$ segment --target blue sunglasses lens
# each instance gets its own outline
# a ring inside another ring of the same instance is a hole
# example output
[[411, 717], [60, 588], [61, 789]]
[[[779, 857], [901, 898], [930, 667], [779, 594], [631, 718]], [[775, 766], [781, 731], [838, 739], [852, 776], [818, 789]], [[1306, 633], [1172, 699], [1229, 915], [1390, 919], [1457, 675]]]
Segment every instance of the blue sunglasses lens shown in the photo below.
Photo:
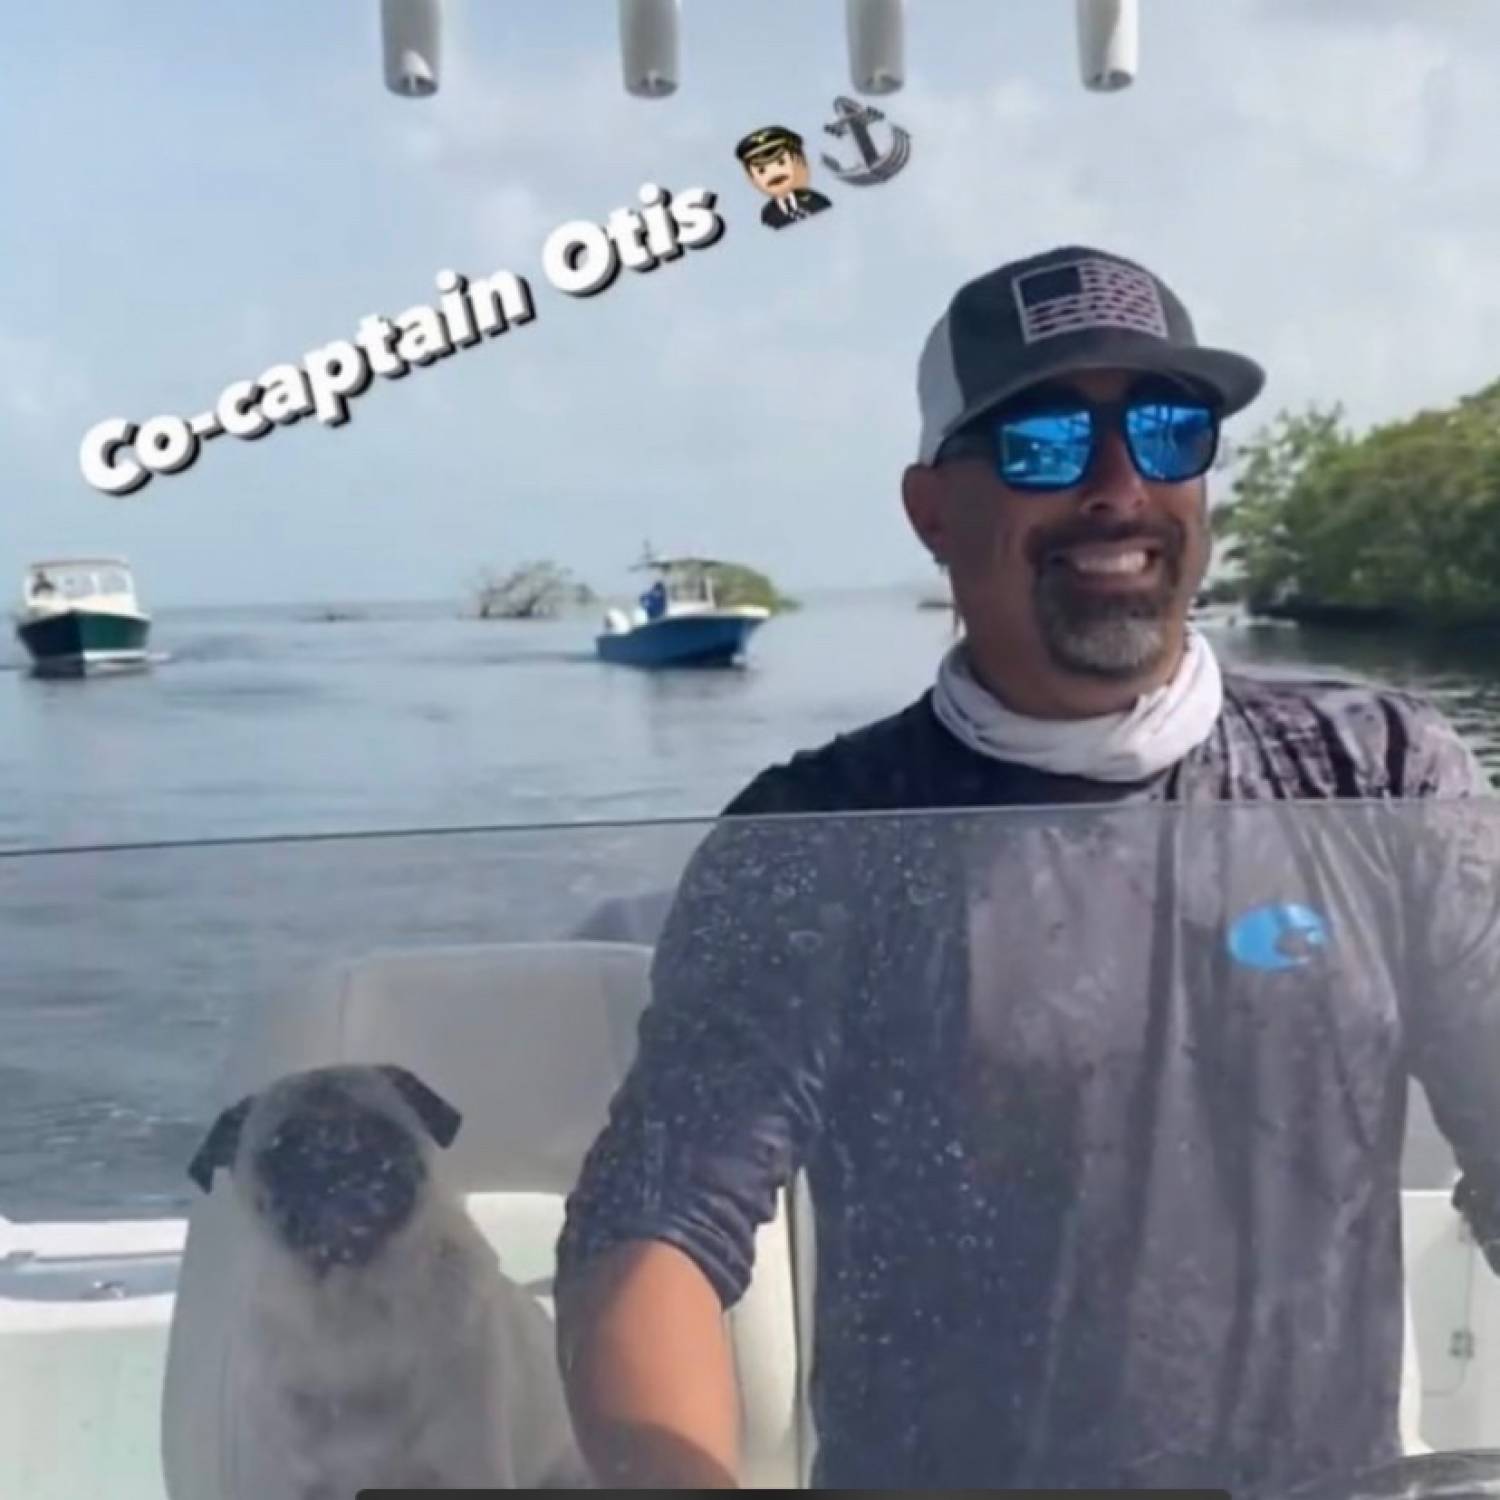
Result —
[[[1089, 466], [1094, 450], [1095, 418], [1088, 408], [1018, 415], [999, 421], [995, 431], [998, 474], [1004, 482], [1016, 488], [1044, 490], [1068, 488], [1080, 483]], [[1155, 482], [1181, 482], [1204, 473], [1212, 463], [1218, 443], [1218, 420], [1212, 408], [1198, 402], [1136, 401], [1125, 407], [1124, 432], [1133, 460], [1144, 477]]]
[[1002, 421], [997, 428], [996, 443], [999, 478], [1017, 488], [1068, 488], [1078, 483], [1087, 469], [1093, 445], [1093, 423], [1091, 413], [1082, 408], [1075, 411], [1018, 416]]
[[1126, 439], [1135, 462], [1146, 479], [1162, 482], [1178, 482], [1201, 475], [1211, 465], [1217, 449], [1218, 425], [1213, 411], [1204, 405], [1160, 401], [1135, 404], [1127, 408], [1125, 418]]

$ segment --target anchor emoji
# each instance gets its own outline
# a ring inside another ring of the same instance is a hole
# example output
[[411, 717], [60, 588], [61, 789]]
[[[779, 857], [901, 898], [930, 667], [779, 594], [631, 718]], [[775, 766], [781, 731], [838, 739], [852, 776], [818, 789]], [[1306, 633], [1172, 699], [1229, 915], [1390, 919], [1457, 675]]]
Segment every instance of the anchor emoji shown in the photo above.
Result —
[[825, 132], [836, 137], [851, 135], [861, 158], [859, 165], [847, 166], [826, 153], [821, 158], [824, 165], [843, 182], [853, 185], [871, 185], [888, 181], [906, 165], [910, 157], [911, 139], [909, 133], [898, 125], [890, 124], [891, 142], [889, 149], [882, 154], [878, 149], [870, 127], [886, 118], [881, 110], [844, 96], [838, 96], [833, 103], [838, 119], [824, 126]]

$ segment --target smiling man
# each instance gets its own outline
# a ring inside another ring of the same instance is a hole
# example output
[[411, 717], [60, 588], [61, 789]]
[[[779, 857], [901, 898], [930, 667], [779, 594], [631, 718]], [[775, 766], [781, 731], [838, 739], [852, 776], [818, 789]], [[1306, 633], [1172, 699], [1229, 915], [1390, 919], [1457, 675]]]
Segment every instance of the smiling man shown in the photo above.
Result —
[[[571, 1199], [559, 1253], [560, 1349], [581, 1442], [606, 1483], [729, 1485], [737, 1474], [737, 1387], [722, 1318], [750, 1282], [755, 1232], [796, 1170], [810, 1183], [818, 1249], [812, 1386], [819, 1486], [856, 1489], [1210, 1487], [1261, 1496], [1396, 1456], [1402, 1351], [1400, 1171], [1407, 1078], [1420, 1079], [1464, 1175], [1456, 1200], [1500, 1267], [1500, 867], [1495, 820], [1464, 804], [1430, 821], [1309, 816], [1308, 799], [1470, 798], [1490, 787], [1454, 727], [1420, 698], [1361, 684], [1223, 674], [1188, 612], [1210, 556], [1206, 485], [1223, 421], [1259, 393], [1263, 372], [1245, 356], [1200, 346], [1181, 301], [1146, 269], [1100, 250], [1070, 246], [989, 272], [960, 288], [928, 339], [919, 363], [920, 449], [901, 486], [913, 531], [948, 571], [964, 632], [917, 703], [756, 776], [694, 857], [660, 937], [638, 1055]], [[1259, 816], [1136, 817], [1179, 801], [1265, 803]], [[942, 817], [943, 811], [1020, 807], [1026, 815]], [[891, 819], [760, 816], [898, 811]]]
[[974, 748], [1005, 721], [989, 722], [988, 699], [1043, 726], [1133, 710], [1173, 683], [1195, 730], [1208, 728], [1218, 708], [1218, 685], [1208, 653], [1187, 630], [1187, 611], [1209, 560], [1205, 475], [1216, 455], [1220, 420], [1249, 404], [1264, 382], [1259, 367], [1241, 355], [1198, 347], [1185, 308], [1159, 280], [1128, 262], [1081, 249], [1064, 249], [978, 279], [960, 290], [924, 348], [918, 377], [924, 419], [919, 462], [907, 474], [903, 497], [912, 526], [949, 575], [968, 640], [946, 663], [936, 704], [945, 724]]

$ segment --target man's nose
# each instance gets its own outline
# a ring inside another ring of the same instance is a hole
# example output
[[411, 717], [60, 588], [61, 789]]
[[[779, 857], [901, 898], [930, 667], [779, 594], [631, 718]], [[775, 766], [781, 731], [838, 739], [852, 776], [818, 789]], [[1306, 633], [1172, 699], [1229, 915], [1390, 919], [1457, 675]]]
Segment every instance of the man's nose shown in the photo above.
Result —
[[1096, 458], [1081, 488], [1081, 505], [1083, 510], [1098, 514], [1130, 515], [1144, 509], [1148, 502], [1146, 485], [1132, 459], [1123, 434], [1116, 428], [1111, 428], [1101, 435]]

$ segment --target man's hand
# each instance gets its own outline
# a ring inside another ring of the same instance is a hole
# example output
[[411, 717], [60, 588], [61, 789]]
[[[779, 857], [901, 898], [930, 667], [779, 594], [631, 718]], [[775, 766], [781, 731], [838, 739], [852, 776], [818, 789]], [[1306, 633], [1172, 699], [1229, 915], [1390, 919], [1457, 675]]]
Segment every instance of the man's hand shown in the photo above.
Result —
[[739, 1403], [730, 1348], [717, 1292], [692, 1260], [674, 1247], [661, 1242], [635, 1241], [606, 1252], [557, 1289], [558, 1347], [563, 1379], [579, 1443], [599, 1485], [607, 1487], [737, 1489]]

